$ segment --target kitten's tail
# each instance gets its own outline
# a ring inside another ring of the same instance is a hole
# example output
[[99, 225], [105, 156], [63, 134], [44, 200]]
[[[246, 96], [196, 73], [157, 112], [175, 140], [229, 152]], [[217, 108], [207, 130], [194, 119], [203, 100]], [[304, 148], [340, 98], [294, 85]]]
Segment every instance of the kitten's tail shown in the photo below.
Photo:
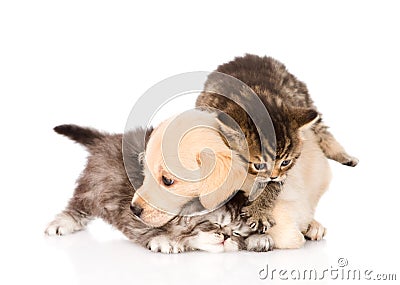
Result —
[[104, 138], [104, 134], [94, 129], [85, 127], [81, 127], [76, 125], [70, 124], [63, 124], [65, 125], [61, 125], [54, 127], [54, 131], [59, 134], [63, 135], [89, 148], [91, 147], [89, 146], [94, 146], [98, 140], [102, 140]]

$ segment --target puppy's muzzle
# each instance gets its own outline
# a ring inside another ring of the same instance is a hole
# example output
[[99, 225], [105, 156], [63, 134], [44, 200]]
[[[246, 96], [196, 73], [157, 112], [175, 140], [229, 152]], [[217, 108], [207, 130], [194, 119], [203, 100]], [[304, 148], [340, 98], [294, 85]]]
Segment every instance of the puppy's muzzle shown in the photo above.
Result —
[[135, 204], [130, 204], [130, 208], [133, 214], [139, 218], [140, 218], [141, 213], [143, 212], [143, 208], [142, 208], [139, 206]]

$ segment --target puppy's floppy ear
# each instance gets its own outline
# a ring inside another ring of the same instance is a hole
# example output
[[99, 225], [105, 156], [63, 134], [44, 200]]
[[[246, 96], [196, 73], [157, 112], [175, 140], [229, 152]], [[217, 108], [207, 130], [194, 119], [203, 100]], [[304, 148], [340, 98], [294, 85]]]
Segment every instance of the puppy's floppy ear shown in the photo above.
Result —
[[295, 108], [292, 114], [293, 118], [296, 123], [296, 127], [300, 130], [305, 130], [311, 127], [317, 122], [321, 119], [317, 111], [313, 109], [309, 108]]
[[237, 158], [232, 156], [232, 151], [228, 150], [225, 152], [220, 152], [216, 153], [204, 151], [200, 154], [198, 156], [197, 160], [201, 169], [201, 173], [203, 179], [200, 184], [200, 195], [199, 199], [201, 204], [208, 210], [212, 210], [224, 203], [235, 193], [240, 190], [247, 175], [247, 171], [241, 161]]

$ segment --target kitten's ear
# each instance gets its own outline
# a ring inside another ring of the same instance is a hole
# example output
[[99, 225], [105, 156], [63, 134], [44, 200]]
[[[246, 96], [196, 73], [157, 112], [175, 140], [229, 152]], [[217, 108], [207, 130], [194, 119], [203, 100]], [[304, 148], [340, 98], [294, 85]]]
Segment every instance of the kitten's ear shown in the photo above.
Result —
[[320, 118], [319, 114], [316, 110], [312, 109], [302, 108], [296, 108], [293, 113], [294, 119], [297, 124], [297, 128], [300, 130], [305, 130], [311, 127], [317, 122], [321, 119]]
[[244, 135], [240, 128], [235, 122], [233, 118], [226, 114], [221, 112], [217, 116], [217, 121], [219, 125], [219, 129], [222, 134], [223, 138], [224, 141], [229, 148], [233, 149], [238, 150], [246, 148], [247, 143]]

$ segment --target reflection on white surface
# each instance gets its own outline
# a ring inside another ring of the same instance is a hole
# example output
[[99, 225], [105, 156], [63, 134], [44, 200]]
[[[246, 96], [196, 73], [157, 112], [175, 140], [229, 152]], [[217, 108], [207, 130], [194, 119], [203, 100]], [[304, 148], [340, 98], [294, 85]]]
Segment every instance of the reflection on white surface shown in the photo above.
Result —
[[156, 283], [162, 281], [166, 284], [177, 284], [200, 283], [205, 281], [220, 282], [229, 282], [233, 284], [240, 284], [244, 280], [255, 281], [259, 280], [259, 272], [268, 264], [276, 268], [297, 268], [307, 260], [307, 266], [314, 268], [322, 264], [329, 265], [329, 258], [326, 252], [326, 241], [318, 242], [308, 242], [305, 248], [299, 250], [289, 251], [278, 250], [267, 253], [241, 252], [217, 254], [202, 252], [192, 252], [174, 255], [169, 255], [151, 252], [134, 244], [122, 238], [117, 238], [113, 240], [98, 240], [91, 233], [86, 231], [59, 238], [45, 238], [44, 247], [52, 255], [56, 252], [61, 257], [48, 263], [51, 267], [58, 263], [67, 265], [64, 274], [68, 274], [68, 279], [73, 279], [82, 284], [87, 284], [96, 280], [96, 284], [106, 284], [118, 280], [118, 283], [131, 282], [136, 279]]
[[[369, 232], [369, 228], [361, 226], [349, 236], [343, 236], [341, 232], [349, 232], [352, 227], [351, 223], [345, 222], [331, 230], [332, 234], [328, 234], [327, 239], [319, 242], [308, 241], [304, 248], [296, 250], [276, 250], [267, 253], [239, 252], [216, 254], [201, 252], [193, 252], [171, 255], [152, 252], [128, 241], [124, 236], [101, 221], [95, 221], [87, 230], [61, 237], [47, 237], [38, 232], [36, 236], [27, 239], [21, 246], [24, 252], [23, 259], [19, 260], [20, 268], [25, 268], [24, 275], [17, 271], [13, 273], [14, 280], [26, 280], [27, 273], [31, 280], [45, 284], [55, 283], [62, 284], [127, 284], [138, 282], [146, 282], [146, 284], [203, 284], [207, 282], [226, 284], [236, 284], [277, 281], [285, 279], [285, 284], [297, 284], [299, 280], [294, 280], [289, 271], [303, 272], [307, 270], [316, 270], [320, 274], [325, 270], [338, 269], [338, 258], [345, 258], [349, 263], [347, 268], [358, 269], [371, 269], [377, 272], [397, 273], [394, 265], [383, 258], [384, 254], [379, 253], [385, 246], [379, 249], [374, 246], [371, 239], [358, 239]], [[326, 284], [333, 281], [327, 277], [323, 280], [317, 280], [312, 284]], [[279, 275], [281, 270], [287, 270], [286, 275]], [[381, 256], [381, 258], [369, 258], [369, 256]], [[334, 280], [335, 284], [340, 283], [340, 279]], [[343, 214], [337, 215], [340, 219]], [[266, 269], [269, 270], [266, 278]]]

